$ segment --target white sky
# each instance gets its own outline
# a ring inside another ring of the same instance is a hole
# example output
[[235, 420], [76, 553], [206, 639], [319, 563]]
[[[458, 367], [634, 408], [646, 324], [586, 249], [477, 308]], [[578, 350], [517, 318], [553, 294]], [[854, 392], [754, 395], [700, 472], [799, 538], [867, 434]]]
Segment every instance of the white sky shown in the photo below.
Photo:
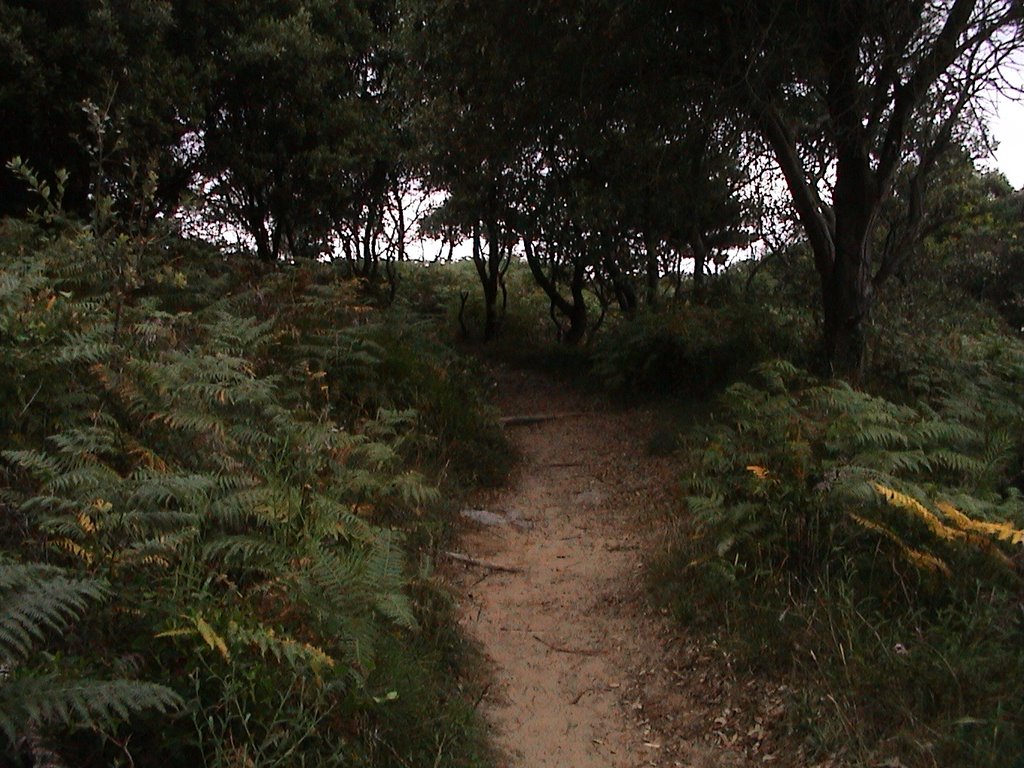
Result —
[[1024, 102], [1004, 99], [997, 106], [997, 114], [991, 125], [993, 137], [998, 144], [994, 160], [995, 166], [1004, 173], [1015, 189], [1024, 188]]
[[[993, 116], [989, 126], [997, 148], [990, 164], [1003, 173], [1016, 190], [1024, 189], [1024, 65], [1018, 65], [1006, 74], [1009, 85], [1017, 90], [1015, 98], [1006, 94], [996, 95], [992, 100]], [[447, 248], [442, 249], [441, 244], [429, 239], [418, 239], [408, 246], [410, 258], [432, 262], [440, 252], [447, 253]], [[454, 255], [456, 259], [469, 258], [470, 246], [468, 241], [456, 246]]]

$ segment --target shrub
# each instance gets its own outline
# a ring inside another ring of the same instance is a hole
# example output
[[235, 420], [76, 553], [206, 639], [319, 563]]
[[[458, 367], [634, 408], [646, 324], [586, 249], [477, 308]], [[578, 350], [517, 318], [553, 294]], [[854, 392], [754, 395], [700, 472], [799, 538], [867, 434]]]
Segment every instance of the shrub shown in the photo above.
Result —
[[[167, 232], [139, 234], [112, 227], [102, 230], [54, 216], [0, 225], [0, 358], [4, 364], [0, 481], [4, 539], [0, 549], [0, 653], [11, 677], [0, 685], [9, 760], [36, 748], [74, 755], [78, 765], [147, 764], [376, 765], [417, 763], [424, 754], [457, 766], [482, 760], [470, 713], [460, 705], [452, 675], [456, 642], [412, 591], [409, 537], [442, 510], [439, 467], [424, 460], [432, 452], [471, 477], [478, 441], [498, 455], [502, 440], [454, 355], [414, 332], [392, 332], [384, 317], [323, 265], [296, 265], [262, 275], [224, 267], [225, 255]], [[412, 713], [430, 710], [433, 728], [410, 732]]]
[[647, 312], [633, 320], [622, 320], [602, 334], [594, 349], [593, 370], [594, 376], [613, 392], [634, 397], [653, 394], [698, 397], [707, 397], [746, 375], [755, 364], [788, 351], [796, 345], [793, 328], [774, 309], [738, 302], [727, 306], [683, 305], [670, 307], [661, 312]]
[[773, 362], [759, 367], [760, 384], [735, 383], [720, 398], [715, 420], [689, 447], [698, 454], [689, 483], [694, 526], [660, 573], [659, 589], [685, 619], [720, 627], [739, 655], [751, 663], [801, 674], [807, 685], [807, 707], [818, 708], [818, 697], [829, 697], [838, 715], [829, 728], [817, 726], [816, 737], [828, 747], [851, 746], [859, 759], [878, 760], [893, 752], [915, 765], [1003, 765], [1024, 747], [1024, 728], [1015, 714], [1024, 704], [1019, 561], [1024, 540], [1024, 505], [1006, 470], [1014, 446], [985, 428], [987, 415], [945, 399], [942, 407], [899, 405], [837, 383], [821, 385], [789, 364]]

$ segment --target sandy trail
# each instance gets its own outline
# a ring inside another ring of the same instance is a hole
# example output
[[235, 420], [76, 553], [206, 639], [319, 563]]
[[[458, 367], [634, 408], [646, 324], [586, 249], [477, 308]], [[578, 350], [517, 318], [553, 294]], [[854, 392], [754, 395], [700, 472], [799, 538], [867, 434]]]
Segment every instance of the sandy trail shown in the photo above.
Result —
[[670, 531], [672, 494], [679, 486], [677, 461], [651, 456], [646, 449], [658, 416], [640, 409], [611, 410], [598, 398], [581, 396], [566, 385], [536, 373], [499, 370], [499, 405], [504, 415], [573, 414], [533, 425], [508, 428], [522, 459], [506, 487], [477, 498], [458, 545], [464, 555], [518, 569], [514, 574], [453, 562], [448, 571], [461, 598], [460, 621], [466, 633], [480, 645], [489, 662], [492, 681], [480, 703], [502, 757], [499, 768], [720, 768], [833, 766], [832, 761], [811, 761], [780, 730], [787, 687], [734, 674], [727, 656], [706, 639], [690, 636], [650, 607], [644, 582], [644, 564], [675, 537]]
[[476, 502], [486, 512], [483, 523], [468, 522], [460, 546], [467, 555], [522, 569], [518, 574], [469, 567], [460, 576], [463, 594], [462, 622], [469, 635], [478, 641], [493, 664], [495, 682], [482, 703], [508, 766], [594, 768], [663, 765], [661, 738], [643, 718], [643, 704], [635, 681], [647, 661], [659, 655], [657, 623], [643, 603], [641, 560], [649, 539], [645, 530], [673, 484], [668, 463], [645, 455], [643, 442], [651, 432], [650, 416], [641, 412], [597, 410], [556, 382], [522, 372], [501, 373], [500, 405], [505, 414], [572, 413], [577, 414], [535, 425], [510, 428], [510, 436], [523, 457], [512, 482], [499, 492]]

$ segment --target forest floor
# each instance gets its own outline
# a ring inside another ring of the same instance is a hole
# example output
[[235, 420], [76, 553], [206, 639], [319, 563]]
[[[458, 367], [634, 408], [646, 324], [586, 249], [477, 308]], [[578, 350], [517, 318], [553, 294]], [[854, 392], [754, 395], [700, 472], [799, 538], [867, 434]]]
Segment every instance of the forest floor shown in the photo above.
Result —
[[657, 425], [658, 414], [640, 409], [616, 410], [599, 397], [578, 393], [566, 384], [534, 372], [498, 370], [498, 403], [504, 415], [560, 414], [555, 418], [530, 425], [506, 426], [521, 459], [507, 486], [476, 497], [466, 516], [458, 553], [514, 572], [455, 561], [448, 570], [460, 599], [460, 620], [466, 632], [481, 647], [490, 675], [481, 705], [500, 755], [501, 768], [604, 768], [810, 765], [783, 733], [785, 686], [732, 674], [727, 656], [707, 641], [689, 637], [651, 604], [646, 585], [646, 566], [673, 538], [670, 514], [679, 480], [672, 459], [650, 455], [646, 446]]

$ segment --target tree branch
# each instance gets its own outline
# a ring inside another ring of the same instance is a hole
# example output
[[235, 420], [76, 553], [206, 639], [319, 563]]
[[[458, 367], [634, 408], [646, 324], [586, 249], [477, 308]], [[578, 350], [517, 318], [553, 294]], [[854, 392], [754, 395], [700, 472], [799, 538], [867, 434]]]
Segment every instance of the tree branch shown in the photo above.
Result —
[[834, 234], [825, 213], [826, 208], [816, 190], [809, 184], [806, 172], [797, 150], [797, 141], [793, 132], [785, 123], [773, 105], [757, 100], [756, 111], [753, 116], [772, 149], [789, 188], [796, 211], [802, 222], [813, 250], [818, 270], [823, 274], [830, 273], [835, 259]]

